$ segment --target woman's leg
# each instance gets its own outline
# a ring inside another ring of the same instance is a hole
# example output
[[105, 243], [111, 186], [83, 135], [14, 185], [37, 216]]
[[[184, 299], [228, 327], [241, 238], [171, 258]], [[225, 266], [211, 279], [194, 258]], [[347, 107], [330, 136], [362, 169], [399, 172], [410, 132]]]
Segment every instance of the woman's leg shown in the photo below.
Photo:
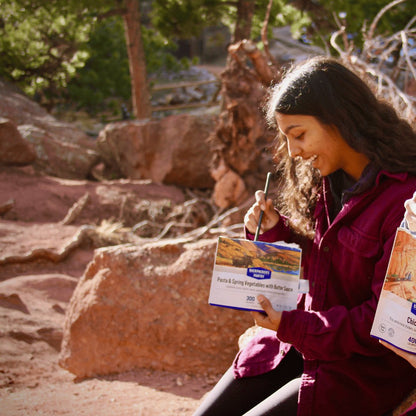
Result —
[[248, 412], [243, 415], [246, 416], [274, 416], [278, 415], [287, 416], [297, 416], [298, 398], [299, 390], [301, 382], [301, 377], [292, 380], [271, 395]]
[[[285, 358], [276, 369], [264, 374], [252, 377], [248, 377], [239, 379], [234, 379], [232, 368], [227, 371], [194, 414], [194, 416], [240, 416], [247, 412], [251, 409], [271, 396], [278, 390], [292, 380], [299, 377], [303, 370], [303, 361], [300, 355], [292, 348]], [[274, 406], [277, 406], [274, 400]]]

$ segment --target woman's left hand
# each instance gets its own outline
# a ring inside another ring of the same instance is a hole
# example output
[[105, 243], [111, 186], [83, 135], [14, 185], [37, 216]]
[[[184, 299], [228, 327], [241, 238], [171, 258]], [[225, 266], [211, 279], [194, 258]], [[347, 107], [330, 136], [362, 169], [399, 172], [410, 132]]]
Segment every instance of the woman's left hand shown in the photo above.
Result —
[[269, 300], [264, 295], [259, 295], [257, 298], [258, 301], [263, 310], [265, 311], [266, 315], [260, 312], [254, 311], [251, 312], [256, 324], [261, 327], [277, 331], [279, 327], [282, 313], [274, 310]]

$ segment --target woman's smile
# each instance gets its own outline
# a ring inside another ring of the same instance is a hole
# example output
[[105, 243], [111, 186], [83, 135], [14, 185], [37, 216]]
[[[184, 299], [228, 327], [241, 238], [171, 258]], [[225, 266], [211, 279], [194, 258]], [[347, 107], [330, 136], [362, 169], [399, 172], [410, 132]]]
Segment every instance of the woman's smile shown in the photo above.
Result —
[[309, 160], [312, 164], [313, 167], [317, 169], [319, 169], [318, 166], [318, 155], [313, 155], [315, 156], [312, 156]]

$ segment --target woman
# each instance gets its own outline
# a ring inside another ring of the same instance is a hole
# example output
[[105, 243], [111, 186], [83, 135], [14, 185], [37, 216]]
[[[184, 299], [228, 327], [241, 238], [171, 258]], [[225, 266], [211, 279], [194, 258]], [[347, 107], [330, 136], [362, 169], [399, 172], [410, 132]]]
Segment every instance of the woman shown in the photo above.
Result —
[[257, 325], [264, 328], [238, 354], [232, 366], [210, 393], [194, 416], [319, 415], [355, 416], [386, 415], [416, 386], [416, 370], [369, 335], [396, 231], [404, 215], [403, 202], [411, 196], [416, 186], [416, 134], [406, 121], [399, 119], [392, 107], [376, 98], [367, 85], [349, 69], [332, 59], [318, 57], [294, 68], [272, 89], [267, 112], [268, 121], [279, 129], [276, 157], [282, 180], [277, 211], [269, 198], [266, 202], [263, 191], [256, 191], [256, 201], [246, 214], [245, 223], [248, 238], [253, 238], [261, 210], [264, 211], [260, 240], [270, 242], [282, 240], [301, 244], [304, 276], [309, 282], [309, 293], [299, 297], [297, 310], [279, 312], [274, 310], [266, 297], [259, 295], [259, 302], [266, 313], [252, 312]]

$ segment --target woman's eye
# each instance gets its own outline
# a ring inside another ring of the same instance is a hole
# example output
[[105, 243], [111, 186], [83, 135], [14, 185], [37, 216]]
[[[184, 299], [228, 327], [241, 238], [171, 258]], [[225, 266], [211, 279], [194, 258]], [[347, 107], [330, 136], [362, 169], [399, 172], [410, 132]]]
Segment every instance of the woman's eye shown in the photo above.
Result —
[[298, 140], [303, 138], [304, 136], [304, 132], [302, 132], [302, 133], [295, 137], [295, 139], [297, 139]]

